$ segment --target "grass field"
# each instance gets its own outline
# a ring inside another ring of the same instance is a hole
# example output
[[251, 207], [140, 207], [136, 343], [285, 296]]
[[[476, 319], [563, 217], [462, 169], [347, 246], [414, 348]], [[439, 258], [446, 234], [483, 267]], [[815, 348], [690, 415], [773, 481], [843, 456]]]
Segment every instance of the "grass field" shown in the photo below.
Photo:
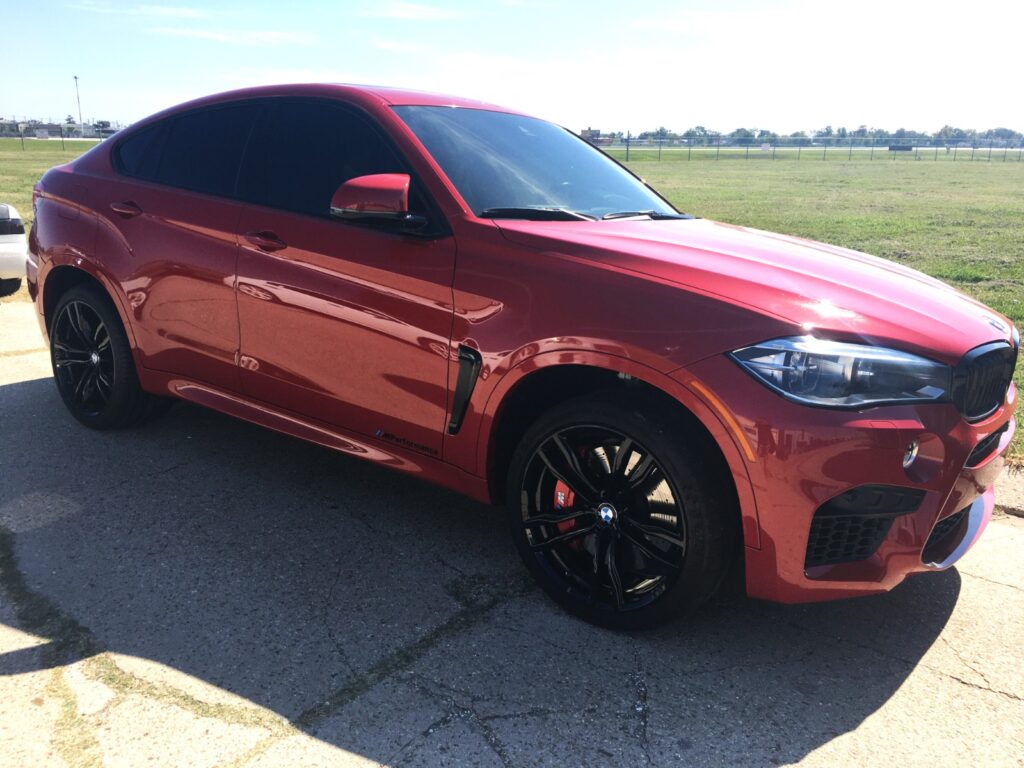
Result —
[[[871, 161], [855, 152], [853, 161], [831, 155], [827, 160], [755, 159], [746, 162], [737, 154], [715, 162], [706, 155], [700, 162], [687, 162], [685, 152], [665, 152], [660, 163], [652, 152], [637, 157], [631, 152], [630, 166], [683, 210], [707, 218], [811, 238], [876, 254], [938, 277], [991, 306], [1024, 328], [1024, 162], [1004, 161], [996, 154], [991, 162], [932, 162], [903, 158]], [[23, 152], [17, 140], [0, 139], [0, 202], [11, 202], [28, 217], [32, 185], [46, 168], [71, 159], [86, 148], [85, 142], [68, 142], [64, 152], [57, 141], [27, 141]], [[1024, 432], [1021, 428], [1011, 450], [1014, 463], [1024, 463]], [[1017, 370], [1017, 386], [1024, 393], [1024, 364]]]

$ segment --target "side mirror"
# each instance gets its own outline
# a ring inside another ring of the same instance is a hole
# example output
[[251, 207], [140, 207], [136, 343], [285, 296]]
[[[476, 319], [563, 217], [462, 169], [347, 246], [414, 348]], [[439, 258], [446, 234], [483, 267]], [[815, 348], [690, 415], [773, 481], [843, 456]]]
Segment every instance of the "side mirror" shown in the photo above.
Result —
[[406, 229], [415, 229], [426, 224], [426, 218], [408, 213], [408, 202], [410, 178], [407, 174], [376, 174], [352, 178], [340, 186], [331, 199], [330, 216], [345, 220], [373, 222], [392, 222]]

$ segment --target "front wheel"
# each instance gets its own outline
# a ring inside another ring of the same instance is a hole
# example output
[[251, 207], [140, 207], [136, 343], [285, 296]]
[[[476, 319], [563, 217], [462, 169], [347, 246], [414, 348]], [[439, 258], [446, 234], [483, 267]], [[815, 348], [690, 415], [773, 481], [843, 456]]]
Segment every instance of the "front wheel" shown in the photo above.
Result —
[[694, 423], [675, 414], [660, 413], [651, 403], [638, 407], [623, 404], [623, 398], [612, 395], [586, 396], [550, 411], [528, 430], [511, 460], [508, 481], [508, 508], [513, 537], [525, 564], [549, 596], [575, 615], [598, 625], [629, 629], [653, 626], [689, 612], [706, 600], [718, 586], [738, 550], [738, 513], [734, 493], [719, 461], [709, 454], [711, 447]]

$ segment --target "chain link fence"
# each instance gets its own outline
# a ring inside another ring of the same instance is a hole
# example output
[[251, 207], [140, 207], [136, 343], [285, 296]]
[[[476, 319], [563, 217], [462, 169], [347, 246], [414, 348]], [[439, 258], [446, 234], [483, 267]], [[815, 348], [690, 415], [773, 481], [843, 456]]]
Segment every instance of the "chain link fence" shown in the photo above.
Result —
[[591, 141], [596, 145], [620, 159], [631, 160], [715, 160], [732, 159], [755, 160], [907, 160], [1013, 162], [1024, 162], [1024, 142], [1003, 140], [952, 141], [936, 138], [912, 138], [786, 137], [763, 139], [750, 139], [723, 136], [668, 140], [648, 139], [620, 139], [612, 141]]

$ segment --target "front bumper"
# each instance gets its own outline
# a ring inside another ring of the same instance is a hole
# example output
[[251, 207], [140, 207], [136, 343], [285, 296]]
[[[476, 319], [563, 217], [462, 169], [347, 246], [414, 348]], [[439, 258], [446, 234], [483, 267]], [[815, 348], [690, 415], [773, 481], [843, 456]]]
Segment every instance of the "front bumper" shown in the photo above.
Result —
[[[789, 402], [741, 372], [726, 358], [713, 358], [673, 375], [697, 394], [711, 392], [719, 401], [716, 411], [728, 411], [732, 436], [744, 461], [756, 507], [757, 537], [745, 536], [746, 589], [750, 596], [785, 603], [809, 602], [889, 591], [911, 574], [949, 568], [976, 542], [991, 516], [994, 505], [993, 483], [1004, 467], [1004, 455], [1013, 437], [1016, 391], [1012, 385], [1003, 406], [983, 422], [968, 424], [951, 404], [886, 406], [855, 412], [809, 407]], [[808, 547], [814, 515], [826, 504], [853, 489], [873, 485], [915, 489], [924, 493], [914, 511], [895, 516], [876, 548], [858, 560], [809, 566]], [[920, 445], [918, 459], [905, 470], [902, 462], [907, 445], [914, 440]], [[992, 435], [984, 451], [971, 455], [977, 446]]]

